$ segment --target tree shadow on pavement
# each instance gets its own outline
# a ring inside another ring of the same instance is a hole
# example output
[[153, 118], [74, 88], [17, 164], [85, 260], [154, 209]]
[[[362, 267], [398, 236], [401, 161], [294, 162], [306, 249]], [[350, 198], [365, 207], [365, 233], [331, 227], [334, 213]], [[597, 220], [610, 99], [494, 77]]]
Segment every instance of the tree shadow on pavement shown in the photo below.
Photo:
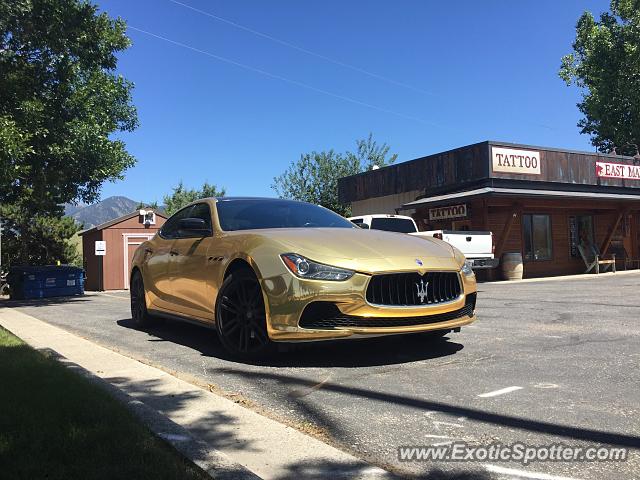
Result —
[[[322, 382], [321, 390], [344, 395], [346, 401], [355, 401], [361, 398], [408, 407], [424, 411], [436, 411], [455, 416], [463, 416], [471, 420], [522, 430], [608, 445], [635, 448], [640, 448], [640, 437], [621, 433], [610, 432], [566, 425], [490, 412], [473, 408], [453, 405], [446, 403], [413, 397], [403, 396], [396, 393], [382, 392], [328, 382]], [[284, 375], [272, 372], [250, 371], [237, 369], [220, 368], [208, 370], [213, 374], [233, 375], [246, 379], [277, 382], [293, 388], [312, 390], [318, 388], [317, 381], [304, 378]]]
[[[211, 449], [227, 451], [232, 458], [234, 451], [241, 452], [252, 451], [266, 455], [270, 452], [259, 450], [251, 439], [242, 435], [234, 418], [223, 413], [214, 411], [189, 413], [190, 421], [178, 424], [169, 418], [175, 414], [189, 408], [189, 403], [208, 393], [190, 391], [185, 393], [168, 395], [161, 387], [161, 382], [156, 380], [137, 381], [126, 377], [109, 377], [102, 380], [116, 388], [135, 402], [140, 402], [150, 409], [166, 417], [160, 419], [153, 413], [148, 413], [143, 410], [136, 413], [147, 422], [154, 421], [157, 430], [159, 421], [164, 427], [161, 437], [168, 438], [186, 433], [194, 436], [198, 443], [185, 449], [174, 441], [174, 447], [195, 461], [206, 462]], [[382, 470], [363, 461], [348, 463], [329, 460], [318, 460], [312, 459], [286, 465], [285, 472], [274, 478], [281, 480], [297, 479], [322, 480], [329, 478], [344, 479], [404, 478], [434, 480], [490, 480], [490, 474], [482, 471], [446, 471], [438, 469], [431, 470], [427, 473], [415, 475], [400, 474]], [[333, 422], [313, 407], [307, 406], [313, 419], [335, 428]], [[230, 472], [228, 478], [244, 478], [242, 471]], [[214, 469], [214, 478], [218, 478]], [[150, 420], [149, 415], [156, 417]], [[122, 401], [122, 395], [118, 395]]]
[[491, 476], [488, 472], [479, 470], [459, 471], [446, 471], [438, 469], [432, 469], [427, 473], [413, 477], [408, 477], [423, 480], [491, 480]]
[[49, 297], [36, 299], [18, 300], [19, 299], [11, 300], [8, 299], [0, 301], [0, 306], [12, 308], [15, 307], [42, 307], [56, 305], [61, 305], [73, 303], [81, 303], [90, 302], [92, 298], [85, 296], [79, 295], [77, 296]]
[[341, 367], [350, 368], [401, 364], [443, 357], [452, 355], [463, 349], [463, 345], [443, 338], [432, 338], [419, 334], [398, 335], [372, 338], [367, 339], [326, 341], [313, 343], [288, 344], [280, 346], [281, 350], [261, 360], [239, 361], [227, 353], [218, 340], [215, 332], [199, 326], [177, 321], [163, 321], [144, 329], [138, 329], [131, 319], [121, 319], [116, 322], [121, 327], [143, 331], [151, 337], [149, 341], [166, 341], [182, 345], [198, 351], [203, 355], [248, 365], [298, 368], [317, 367]]
[[446, 471], [438, 469], [433, 469], [426, 473], [415, 475], [404, 474], [395, 476], [391, 474], [385, 474], [381, 471], [379, 475], [376, 475], [375, 467], [366, 466], [361, 463], [345, 463], [326, 461], [304, 461], [306, 462], [296, 463], [288, 466], [286, 473], [275, 478], [279, 480], [299, 479], [312, 480], [324, 480], [328, 478], [337, 479], [363, 479], [386, 478], [399, 478], [431, 480], [490, 480], [491, 476], [488, 472], [476, 470], [462, 471]]
[[[103, 380], [116, 387], [130, 397], [167, 416], [189, 410], [190, 403], [206, 398], [207, 392], [203, 390], [190, 390], [180, 394], [173, 393], [167, 394], [166, 390], [162, 388], [162, 380], [135, 380], [125, 377], [108, 377]], [[251, 441], [240, 439], [235, 432], [236, 419], [221, 412], [210, 411], [206, 413], [191, 409], [189, 422], [181, 422], [182, 426], [210, 445], [218, 449], [226, 449], [246, 451], [256, 451]]]
[[[262, 451], [249, 436], [244, 436], [234, 417], [221, 412], [208, 409], [204, 411], [193, 408], [192, 402], [204, 399], [209, 393], [203, 390], [189, 390], [182, 393], [168, 393], [160, 379], [135, 379], [125, 376], [98, 378], [78, 366], [67, 361], [67, 365], [101, 384], [128, 407], [147, 424], [153, 425], [156, 432], [160, 429], [160, 435], [182, 453], [199, 464], [210, 462], [212, 449], [227, 452], [232, 460], [233, 452], [253, 452], [269, 456], [269, 451]], [[311, 459], [285, 465], [283, 473], [276, 477], [278, 480], [301, 479], [319, 480], [329, 478], [343, 479], [364, 478], [410, 478], [430, 480], [490, 480], [489, 473], [481, 471], [447, 471], [435, 469], [423, 474], [415, 475], [392, 473], [369, 464], [366, 459], [349, 463], [327, 460]], [[324, 426], [334, 434], [339, 433], [339, 427], [329, 416], [302, 398], [298, 398], [297, 402], [304, 407], [305, 412], [313, 422]], [[214, 478], [251, 478], [251, 474], [242, 470], [213, 471]], [[185, 435], [191, 435], [197, 441], [184, 443], [179, 438]], [[190, 411], [185, 416], [190, 420], [184, 421], [185, 411]], [[65, 361], [63, 357], [58, 356], [58, 360]]]

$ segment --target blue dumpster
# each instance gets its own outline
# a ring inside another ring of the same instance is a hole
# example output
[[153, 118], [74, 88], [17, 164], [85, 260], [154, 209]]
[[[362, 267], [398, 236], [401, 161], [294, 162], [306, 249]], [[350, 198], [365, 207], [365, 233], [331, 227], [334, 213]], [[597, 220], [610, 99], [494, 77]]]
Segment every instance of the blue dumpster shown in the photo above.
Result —
[[65, 265], [59, 266], [34, 266], [12, 267], [7, 277], [7, 281], [10, 287], [10, 299], [33, 299], [50, 297], [80, 295], [84, 295], [84, 270], [78, 267]]

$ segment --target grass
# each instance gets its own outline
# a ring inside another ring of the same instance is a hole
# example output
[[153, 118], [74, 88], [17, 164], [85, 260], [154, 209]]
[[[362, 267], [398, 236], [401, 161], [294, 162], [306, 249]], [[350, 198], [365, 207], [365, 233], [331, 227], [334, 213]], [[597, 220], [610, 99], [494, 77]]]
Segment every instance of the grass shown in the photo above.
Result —
[[171, 447], [156, 437], [123, 406], [98, 386], [23, 343], [20, 339], [0, 327], [0, 477], [15, 479], [174, 479], [209, 479], [204, 472], [180, 455]]

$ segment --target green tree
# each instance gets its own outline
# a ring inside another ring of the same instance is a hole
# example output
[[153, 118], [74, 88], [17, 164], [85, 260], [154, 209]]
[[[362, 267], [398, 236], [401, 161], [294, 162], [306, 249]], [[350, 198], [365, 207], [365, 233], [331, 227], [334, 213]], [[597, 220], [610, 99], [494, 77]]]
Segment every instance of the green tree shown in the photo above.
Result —
[[279, 176], [274, 178], [273, 188], [281, 198], [290, 198], [324, 206], [342, 215], [348, 215], [349, 209], [338, 201], [338, 178], [358, 173], [358, 164], [353, 162], [353, 158], [348, 158], [344, 155], [331, 150], [326, 152], [313, 152], [301, 155], [299, 160], [291, 163], [287, 170]]
[[[122, 141], [111, 137], [114, 132], [133, 130], [137, 125], [137, 113], [131, 102], [131, 83], [115, 73], [118, 53], [130, 45], [124, 21], [111, 19], [106, 13], [98, 13], [96, 5], [78, 0], [0, 0], [0, 214], [9, 220], [16, 243], [8, 242], [2, 252], [8, 253], [12, 262], [51, 263], [54, 252], [62, 262], [71, 260], [65, 246], [69, 237], [75, 233], [69, 221], [63, 219], [63, 204], [80, 202], [91, 203], [99, 199], [100, 189], [104, 182], [123, 178], [123, 172], [136, 163]], [[25, 257], [24, 250], [34, 252]], [[34, 233], [34, 228], [39, 228], [39, 235]]]
[[573, 53], [563, 57], [559, 75], [569, 85], [574, 83], [583, 90], [583, 97], [578, 106], [584, 117], [578, 124], [582, 133], [590, 135], [592, 144], [600, 151], [608, 152], [617, 147], [617, 154], [637, 154], [636, 145], [640, 143], [640, 0], [612, 0], [610, 6], [611, 12], [602, 13], [598, 22], [590, 12], [583, 13], [577, 23], [575, 40], [573, 44]]
[[159, 210], [159, 206], [156, 200], [153, 202], [139, 202], [135, 210], [146, 209], [148, 208], [154, 210]]
[[174, 187], [172, 194], [163, 196], [163, 201], [165, 206], [165, 210], [167, 214], [171, 215], [186, 205], [198, 199], [212, 197], [220, 197], [224, 196], [226, 192], [224, 188], [218, 189], [215, 185], [205, 182], [200, 189], [189, 189], [185, 188], [181, 180], [178, 186]]
[[382, 167], [393, 163], [397, 160], [398, 154], [393, 154], [388, 158], [390, 147], [386, 144], [378, 145], [374, 138], [371, 132], [366, 139], [356, 140], [357, 152], [348, 152], [345, 154], [352, 164], [356, 165], [360, 172]]
[[396, 153], [387, 158], [390, 148], [387, 144], [378, 145], [373, 139], [373, 135], [369, 134], [368, 138], [356, 141], [356, 152], [337, 153], [332, 150], [320, 152], [313, 152], [301, 155], [298, 161], [292, 162], [284, 173], [274, 179], [272, 187], [281, 198], [290, 198], [324, 206], [344, 216], [349, 216], [351, 212], [350, 206], [342, 204], [338, 197], [338, 180], [343, 177], [351, 175], [393, 163], [398, 158]]
[[71, 239], [78, 230], [78, 226], [74, 219], [67, 217], [62, 218], [25, 211], [17, 205], [3, 205], [0, 209], [2, 217], [2, 244], [3, 268], [7, 259], [14, 265], [54, 264], [58, 261], [71, 264], [81, 265], [81, 260], [77, 247]]

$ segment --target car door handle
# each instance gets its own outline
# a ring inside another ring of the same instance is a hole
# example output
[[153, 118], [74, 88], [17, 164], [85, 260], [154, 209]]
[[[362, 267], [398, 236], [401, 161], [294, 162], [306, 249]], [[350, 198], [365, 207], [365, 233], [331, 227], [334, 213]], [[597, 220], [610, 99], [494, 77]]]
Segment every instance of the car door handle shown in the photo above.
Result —
[[172, 256], [176, 256], [180, 253], [176, 252], [178, 251], [172, 250], [168, 253]]

